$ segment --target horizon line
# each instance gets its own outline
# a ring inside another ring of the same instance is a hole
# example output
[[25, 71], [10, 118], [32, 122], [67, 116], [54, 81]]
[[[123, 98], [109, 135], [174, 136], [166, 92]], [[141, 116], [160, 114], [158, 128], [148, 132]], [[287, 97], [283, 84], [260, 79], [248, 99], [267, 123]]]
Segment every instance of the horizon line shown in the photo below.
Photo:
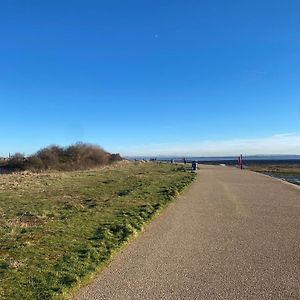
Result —
[[[234, 158], [240, 156], [238, 155], [224, 155], [208, 156], [198, 155], [200, 156], [194, 155], [173, 155], [169, 154], [171, 155], [125, 155], [122, 157], [127, 158], [172, 158], [170, 157], [175, 158]], [[299, 157], [300, 160], [300, 154], [257, 154], [253, 155], [249, 154], [250, 155], [244, 154], [240, 154], [244, 157]]]

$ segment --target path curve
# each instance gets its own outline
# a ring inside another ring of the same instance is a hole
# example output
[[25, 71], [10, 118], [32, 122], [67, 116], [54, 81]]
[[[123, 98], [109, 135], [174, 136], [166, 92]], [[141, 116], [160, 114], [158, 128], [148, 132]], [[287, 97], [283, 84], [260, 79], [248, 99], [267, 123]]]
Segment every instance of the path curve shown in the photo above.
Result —
[[200, 166], [200, 170], [196, 181], [181, 198], [171, 205], [147, 228], [143, 234], [117, 255], [109, 267], [103, 272], [89, 285], [84, 288], [75, 296], [73, 300], [120, 299], [231, 299], [300, 299], [300, 189], [268, 177], [252, 172], [228, 167], [212, 166]]

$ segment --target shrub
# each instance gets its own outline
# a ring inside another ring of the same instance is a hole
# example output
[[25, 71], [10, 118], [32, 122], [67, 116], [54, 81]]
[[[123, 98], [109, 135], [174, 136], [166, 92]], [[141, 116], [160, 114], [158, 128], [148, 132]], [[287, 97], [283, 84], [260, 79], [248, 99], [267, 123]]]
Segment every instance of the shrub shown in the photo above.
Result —
[[32, 156], [32, 158], [41, 160], [45, 169], [53, 168], [54, 169], [58, 168], [59, 164], [62, 162], [64, 154], [64, 149], [58, 146], [53, 145], [46, 148], [40, 149], [36, 154]]
[[27, 169], [36, 170], [40, 170], [45, 169], [45, 166], [43, 160], [37, 156], [30, 156], [27, 161]]
[[121, 156], [118, 154], [111, 154], [100, 147], [96, 145], [81, 143], [77, 143], [65, 148], [55, 145], [49, 146], [40, 150], [35, 154], [26, 158], [22, 154], [18, 153], [11, 157], [7, 164], [7, 168], [13, 171], [16, 170], [24, 170], [28, 169], [33, 170], [44, 170], [48, 169], [59, 170], [82, 170], [104, 165], [122, 160]]
[[109, 160], [110, 163], [117, 162], [117, 161], [121, 161], [122, 160], [122, 156], [121, 158], [120, 154], [111, 154]]
[[14, 171], [22, 171], [26, 169], [26, 159], [24, 155], [24, 154], [19, 153], [15, 153], [15, 154], [11, 156], [7, 163], [6, 167]]

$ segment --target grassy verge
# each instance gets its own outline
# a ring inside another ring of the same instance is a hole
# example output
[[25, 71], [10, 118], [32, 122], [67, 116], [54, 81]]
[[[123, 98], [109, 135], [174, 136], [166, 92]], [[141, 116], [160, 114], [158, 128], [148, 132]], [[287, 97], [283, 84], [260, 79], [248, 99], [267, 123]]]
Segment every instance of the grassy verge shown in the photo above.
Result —
[[182, 167], [175, 165], [147, 163], [137, 165], [131, 164], [118, 169], [110, 170], [61, 173], [25, 174], [0, 176], [0, 299], [47, 299], [64, 298], [72, 288], [77, 286], [107, 262], [113, 252], [120, 247], [133, 235], [142, 228], [143, 224], [151, 219], [155, 213], [178, 195], [193, 179], [195, 175], [184, 171]]
[[300, 175], [300, 165], [265, 165], [261, 164], [263, 165], [256, 165], [250, 166], [247, 168], [253, 171], [264, 173], [267, 172], [272, 173], [291, 174], [296, 174]]
[[300, 165], [298, 164], [290, 165], [286, 164], [288, 165], [254, 165], [249, 167], [250, 170], [268, 175], [277, 178], [287, 181], [294, 184], [300, 185]]

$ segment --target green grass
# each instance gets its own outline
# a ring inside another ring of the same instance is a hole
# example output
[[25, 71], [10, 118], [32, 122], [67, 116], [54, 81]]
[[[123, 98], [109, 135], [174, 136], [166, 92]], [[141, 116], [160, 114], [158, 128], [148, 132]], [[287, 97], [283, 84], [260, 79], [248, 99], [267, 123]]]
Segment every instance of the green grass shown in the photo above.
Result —
[[94, 171], [55, 173], [7, 175], [0, 177], [0, 299], [62, 299], [67, 297], [71, 291], [98, 271], [107, 263], [113, 253], [137, 232], [161, 209], [172, 200], [193, 180], [195, 175], [184, 171], [183, 167], [176, 165], [148, 163], [138, 165], [130, 164], [117, 169]]

